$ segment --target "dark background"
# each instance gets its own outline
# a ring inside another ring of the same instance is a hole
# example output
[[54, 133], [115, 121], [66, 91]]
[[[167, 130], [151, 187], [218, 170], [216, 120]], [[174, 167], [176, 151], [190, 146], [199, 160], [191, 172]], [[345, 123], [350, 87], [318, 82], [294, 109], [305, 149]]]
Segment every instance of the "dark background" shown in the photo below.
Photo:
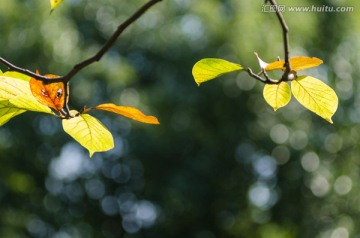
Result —
[[[116, 148], [106, 153], [97, 153], [90, 159], [87, 151], [62, 130], [61, 121], [49, 115], [29, 112], [14, 118], [0, 129], [0, 237], [50, 237], [57, 238], [80, 237], [180, 237], [208, 238], [245, 237], [286, 238], [291, 237], [359, 237], [360, 201], [359, 197], [360, 129], [359, 84], [360, 6], [358, 1], [278, 1], [285, 6], [354, 6], [354, 12], [333, 13], [323, 12], [291, 12], [287, 9], [284, 15], [290, 30], [290, 56], [313, 56], [323, 59], [324, 65], [300, 73], [318, 78], [333, 88], [339, 96], [339, 108], [333, 119], [333, 125], [304, 108], [293, 98], [287, 107], [274, 112], [262, 97], [263, 85], [243, 73], [230, 74], [197, 87], [191, 75], [193, 64], [202, 58], [215, 57], [226, 59], [259, 70], [253, 51], [258, 53], [263, 60], [270, 62], [283, 55], [282, 31], [274, 13], [263, 12], [263, 1], [215, 0], [164, 0], [152, 8], [134, 24], [128, 28], [103, 59], [80, 72], [71, 82], [71, 108], [79, 110], [83, 105], [92, 106], [107, 102], [136, 107], [159, 118], [161, 125], [146, 125], [105, 112], [93, 112], [114, 134]], [[84, 0], [66, 0], [49, 16], [49, 1], [0, 0], [0, 55], [18, 66], [43, 73], [64, 75], [77, 63], [95, 53], [121, 22], [122, 22], [146, 1]]]

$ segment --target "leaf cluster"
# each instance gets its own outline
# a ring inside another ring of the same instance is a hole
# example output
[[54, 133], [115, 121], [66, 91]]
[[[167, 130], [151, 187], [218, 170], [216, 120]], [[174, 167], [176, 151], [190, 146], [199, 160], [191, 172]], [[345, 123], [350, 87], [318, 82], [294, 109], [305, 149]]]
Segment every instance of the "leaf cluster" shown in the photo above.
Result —
[[0, 127], [12, 118], [21, 114], [27, 111], [39, 112], [49, 114], [61, 118], [64, 131], [67, 133], [89, 151], [90, 157], [96, 152], [108, 151], [114, 147], [114, 143], [112, 135], [106, 127], [96, 118], [87, 113], [93, 109], [107, 111], [124, 116], [143, 123], [152, 124], [160, 124], [156, 117], [143, 114], [140, 110], [132, 107], [120, 106], [110, 103], [102, 104], [88, 108], [84, 107], [80, 112], [73, 110], [69, 112], [74, 116], [66, 119], [56, 114], [63, 110], [64, 101], [58, 100], [62, 95], [58, 93], [62, 91], [64, 86], [58, 82], [44, 84], [43, 82], [19, 73], [10, 71], [3, 73], [0, 70]]
[[[297, 72], [308, 68], [315, 67], [322, 64], [322, 60], [312, 57], [301, 56], [290, 58], [290, 65], [292, 70], [285, 79], [283, 78], [276, 80], [269, 78], [267, 72], [273, 70], [280, 70], [285, 71], [286, 69], [284, 60], [279, 60], [268, 64], [260, 59], [256, 53], [261, 70], [260, 74], [255, 74], [248, 68], [248, 73], [254, 78], [259, 80], [265, 84], [263, 91], [263, 95], [266, 101], [275, 111], [287, 105], [291, 99], [291, 94], [306, 108], [331, 123], [333, 123], [331, 118], [337, 110], [338, 104], [338, 98], [334, 90], [320, 80], [310, 76], [298, 76]], [[244, 69], [241, 65], [221, 59], [213, 58], [207, 58], [199, 61], [194, 65], [192, 72], [195, 81], [198, 85], [218, 77], [225, 74], [237, 71], [243, 71]], [[262, 79], [260, 75], [264, 75], [266, 79]], [[288, 83], [290, 81], [291, 91]]]

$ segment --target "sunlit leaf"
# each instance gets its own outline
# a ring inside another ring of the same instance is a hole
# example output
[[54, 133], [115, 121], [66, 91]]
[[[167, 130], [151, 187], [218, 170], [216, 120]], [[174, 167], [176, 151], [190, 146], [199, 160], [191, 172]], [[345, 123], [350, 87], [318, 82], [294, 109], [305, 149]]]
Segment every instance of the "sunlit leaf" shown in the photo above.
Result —
[[144, 114], [139, 110], [133, 107], [122, 106], [114, 105], [116, 104], [106, 103], [108, 104], [103, 104], [87, 109], [86, 111], [93, 109], [103, 110], [115, 113], [132, 119], [143, 123], [154, 124], [160, 124], [157, 118], [153, 116], [148, 116]]
[[202, 83], [210, 80], [220, 76], [224, 74], [236, 71], [242, 70], [243, 68], [241, 65], [230, 62], [222, 59], [212, 58], [206, 58], [197, 62], [194, 66], [192, 70], [192, 73], [196, 83], [199, 85]]
[[20, 79], [27, 81], [29, 81], [31, 77], [21, 73], [13, 71], [6, 71], [6, 72], [1, 75], [4, 76], [13, 78]]
[[264, 90], [263, 91], [263, 95], [266, 101], [275, 111], [280, 108], [286, 106], [289, 102], [291, 98], [291, 93], [289, 85], [285, 82], [282, 82], [278, 84], [265, 84]]
[[50, 14], [63, 0], [50, 0], [51, 10]]
[[[31, 78], [29, 83], [32, 95], [36, 98], [38, 102], [44, 105], [54, 109], [54, 110], [59, 111], [63, 108], [66, 100], [65, 89], [65, 84], [62, 82], [57, 82], [45, 83], [40, 80], [36, 80], [35, 78]], [[50, 78], [57, 78], [60, 76], [49, 74], [44, 75]]]
[[16, 116], [25, 112], [25, 110], [20, 109], [10, 103], [9, 100], [1, 100], [0, 103], [0, 126], [4, 125], [6, 123], [12, 118]]
[[[309, 68], [315, 67], [323, 63], [324, 62], [320, 59], [315, 57], [297, 56], [299, 57], [294, 57], [289, 59], [291, 68], [292, 70], [297, 71], [303, 70]], [[267, 71], [279, 69], [282, 70], [286, 69], [284, 67], [285, 60], [279, 60], [281, 61], [276, 61], [271, 63], [266, 66], [265, 70]]]
[[34, 97], [27, 95], [22, 95], [13, 98], [9, 100], [10, 103], [17, 108], [29, 111], [40, 112], [52, 114], [52, 112], [49, 107], [43, 105], [38, 102]]
[[[65, 131], [89, 151], [90, 157], [96, 152], [101, 152], [110, 150], [114, 147], [114, 143], [112, 135], [104, 125], [97, 119], [87, 114], [82, 114], [74, 118], [62, 120], [62, 124]], [[76, 111], [72, 111], [71, 113], [76, 114]]]
[[301, 76], [296, 79], [291, 81], [291, 88], [292, 92], [295, 97], [302, 105], [308, 109], [331, 123], [333, 123], [331, 118], [337, 110], [338, 104], [338, 98], [334, 90], [327, 85], [321, 81], [315, 78], [308, 76]]
[[[9, 73], [5, 72], [0, 78], [0, 126], [4, 124], [14, 117], [26, 111], [26, 110], [42, 112], [47, 113], [51, 113], [50, 109], [38, 103], [32, 95], [30, 90], [29, 83], [25, 79], [21, 74], [12, 73], [14, 72]], [[22, 79], [12, 77], [23, 77]], [[11, 77], [3, 75], [10, 75]]]
[[24, 80], [4, 76], [0, 76], [0, 100], [7, 100], [15, 97], [21, 95], [31, 95], [31, 92], [29, 87], [29, 83]]

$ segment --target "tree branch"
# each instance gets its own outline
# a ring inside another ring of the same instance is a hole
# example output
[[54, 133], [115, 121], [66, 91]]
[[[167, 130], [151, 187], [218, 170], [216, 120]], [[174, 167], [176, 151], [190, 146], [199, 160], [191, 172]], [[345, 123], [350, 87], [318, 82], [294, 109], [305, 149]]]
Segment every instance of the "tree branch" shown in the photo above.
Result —
[[151, 7], [158, 2], [162, 1], [160, 0], [150, 0], [149, 2], [144, 5], [136, 12], [124, 22], [120, 25], [114, 33], [103, 46], [95, 55], [74, 66], [72, 70], [65, 76], [64, 77], [64, 81], [66, 82], [70, 81], [72, 77], [76, 74], [82, 69], [95, 62], [99, 61], [102, 57], [112, 46], [124, 30], [141, 16]]
[[289, 62], [289, 45], [288, 32], [289, 30], [284, 18], [281, 12], [279, 11], [278, 6], [276, 2], [276, 0], [266, 0], [265, 3], [268, 2], [272, 5], [276, 12], [276, 14], [281, 25], [283, 33], [284, 53], [284, 61], [285, 61], [284, 65], [285, 69], [284, 73], [282, 77], [283, 80], [288, 80], [288, 75], [291, 71], [291, 66]]
[[131, 16], [125, 21], [121, 24], [113, 34], [106, 42], [98, 52], [93, 56], [75, 65], [71, 71], [63, 77], [55, 78], [49, 78], [45, 76], [37, 74], [27, 69], [24, 69], [17, 66], [0, 57], [0, 62], [9, 68], [9, 70], [18, 72], [29, 76], [44, 82], [62, 82], [66, 84], [81, 70], [86, 67], [95, 62], [99, 61], [102, 57], [113, 45], [119, 37], [123, 31], [140, 17], [151, 7], [162, 0], [151, 0], [145, 4]]
[[[55, 78], [49, 78], [45, 76], [41, 75], [39, 75], [27, 69], [19, 68], [21, 67], [16, 66], [13, 64], [5, 60], [4, 58], [0, 57], [0, 62], [6, 66], [7, 66], [9, 70], [18, 72], [29, 76], [42, 81], [44, 82], [48, 81], [52, 80], [51, 81], [55, 82], [54, 79]], [[56, 79], [57, 81], [57, 78]]]
[[[281, 79], [279, 80], [274, 80], [269, 77], [266, 72], [267, 71], [262, 70], [259, 74], [252, 73], [254, 72], [250, 69], [252, 68], [249, 68], [246, 70], [249, 75], [255, 79], [265, 84], [278, 84], [283, 81], [285, 81]], [[261, 72], [263, 75], [264, 73], [265, 79], [260, 76]]]

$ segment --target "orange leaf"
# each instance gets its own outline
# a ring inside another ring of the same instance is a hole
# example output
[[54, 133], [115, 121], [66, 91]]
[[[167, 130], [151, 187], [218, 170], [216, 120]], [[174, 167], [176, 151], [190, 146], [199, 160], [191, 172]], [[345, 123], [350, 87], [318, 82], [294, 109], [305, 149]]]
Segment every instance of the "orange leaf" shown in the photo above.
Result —
[[157, 118], [153, 116], [148, 116], [144, 114], [139, 110], [133, 107], [121, 106], [116, 105], [111, 103], [106, 103], [108, 104], [103, 104], [96, 106], [90, 109], [95, 109], [109, 111], [132, 119], [143, 123], [154, 124], [160, 124]]
[[[54, 83], [49, 82], [49, 83], [45, 82], [45, 83], [40, 80], [36, 80], [35, 78], [31, 78], [30, 81], [30, 88], [33, 95], [37, 100], [40, 103], [54, 109], [54, 110], [59, 111], [63, 108], [66, 100], [65, 97], [65, 84], [62, 82], [52, 82]], [[57, 78], [60, 76], [49, 74], [44, 75], [50, 78]], [[37, 74], [39, 74], [38, 72], [37, 70]]]
[[[297, 56], [299, 57], [294, 57], [289, 59], [291, 68], [292, 70], [297, 71], [303, 70], [309, 68], [315, 67], [323, 63], [324, 62], [320, 59], [315, 57]], [[285, 61], [283, 60], [279, 60], [281, 61], [276, 61], [271, 63], [266, 66], [265, 70], [267, 71], [280, 69], [281, 70], [285, 70], [284, 65]]]

